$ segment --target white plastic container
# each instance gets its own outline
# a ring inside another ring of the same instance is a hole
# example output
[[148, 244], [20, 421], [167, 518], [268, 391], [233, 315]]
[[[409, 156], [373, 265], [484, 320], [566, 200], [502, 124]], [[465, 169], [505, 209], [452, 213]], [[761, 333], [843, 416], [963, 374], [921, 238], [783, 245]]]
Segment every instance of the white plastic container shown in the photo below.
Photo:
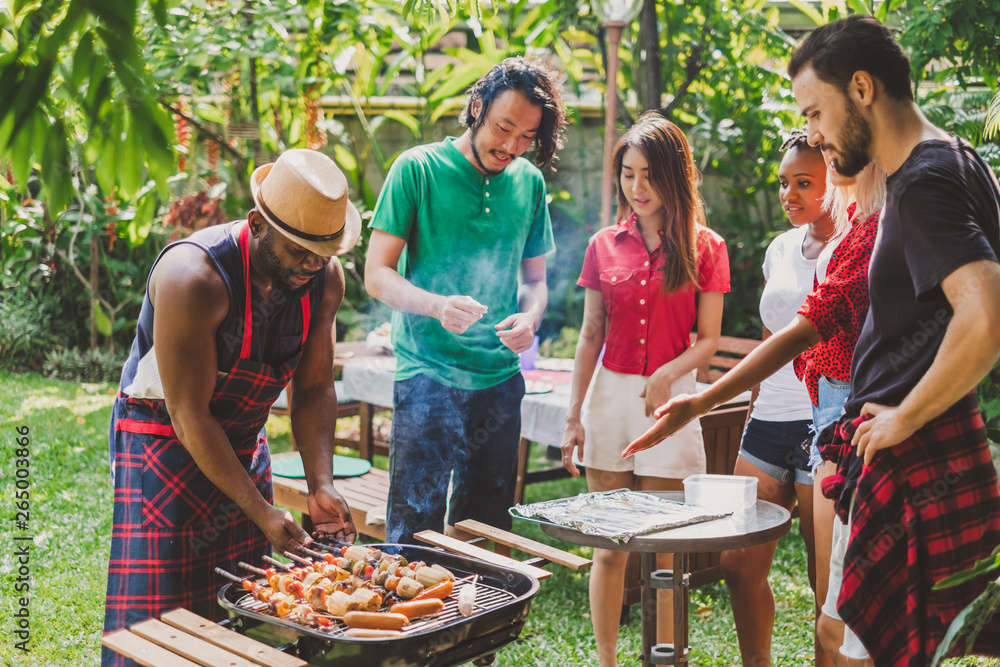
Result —
[[753, 477], [743, 476], [711, 474], [695, 474], [685, 478], [684, 483], [685, 503], [698, 505], [715, 510], [730, 511], [737, 513], [746, 511], [756, 505], [757, 495], [757, 479]]

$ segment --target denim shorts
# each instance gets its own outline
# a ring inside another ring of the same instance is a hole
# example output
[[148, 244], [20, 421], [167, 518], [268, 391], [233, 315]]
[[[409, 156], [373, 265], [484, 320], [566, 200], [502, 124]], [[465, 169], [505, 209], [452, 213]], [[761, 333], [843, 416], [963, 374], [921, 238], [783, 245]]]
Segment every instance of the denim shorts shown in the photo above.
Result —
[[740, 455], [763, 472], [783, 483], [791, 481], [801, 484], [812, 485], [813, 481], [809, 474], [807, 446], [811, 440], [811, 420], [799, 420], [783, 422], [773, 422], [751, 418], [748, 423], [741, 444]]
[[819, 405], [813, 407], [813, 421], [814, 427], [809, 459], [809, 469], [813, 475], [822, 462], [817, 443], [819, 433], [827, 426], [839, 420], [844, 413], [844, 405], [850, 393], [850, 384], [821, 375], [818, 380], [818, 397]]
[[481, 390], [465, 390], [442, 385], [423, 375], [395, 382], [390, 447], [390, 485], [387, 505], [386, 540], [393, 543], [413, 543], [413, 533], [425, 530], [443, 531], [445, 519], [451, 526], [464, 519], [473, 519], [509, 531], [512, 521], [507, 509], [513, 505], [521, 425], [520, 405], [525, 392], [524, 375], [518, 373], [499, 385]]

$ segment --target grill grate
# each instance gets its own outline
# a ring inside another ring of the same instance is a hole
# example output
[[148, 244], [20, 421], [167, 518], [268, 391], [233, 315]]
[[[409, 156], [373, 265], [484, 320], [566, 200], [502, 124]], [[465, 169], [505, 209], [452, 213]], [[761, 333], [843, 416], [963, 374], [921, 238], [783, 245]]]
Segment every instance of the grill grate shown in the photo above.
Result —
[[[411, 635], [436, 628], [451, 621], [473, 617], [480, 613], [503, 606], [518, 597], [512, 593], [477, 581], [475, 585], [477, 593], [475, 608], [470, 617], [462, 617], [457, 607], [457, 599], [450, 597], [445, 600], [445, 608], [435, 616], [414, 620], [404, 626], [403, 635]], [[245, 594], [236, 601], [236, 606], [241, 609], [274, 618], [277, 622], [302, 627], [298, 623], [277, 617], [266, 603], [257, 600], [249, 594]], [[325, 627], [308, 626], [313, 630], [331, 637], [340, 637], [348, 628], [343, 622], [331, 616], [324, 614], [333, 621], [332, 625]], [[468, 583], [458, 580], [456, 584], [456, 595], [459, 588]]]

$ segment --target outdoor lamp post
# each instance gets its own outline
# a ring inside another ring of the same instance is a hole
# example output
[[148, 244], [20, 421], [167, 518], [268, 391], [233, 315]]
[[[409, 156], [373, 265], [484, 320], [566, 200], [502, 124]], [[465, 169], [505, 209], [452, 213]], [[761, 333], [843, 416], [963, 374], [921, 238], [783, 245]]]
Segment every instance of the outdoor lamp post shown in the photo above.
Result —
[[623, 28], [634, 20], [642, 6], [642, 0], [596, 0], [593, 6], [604, 27], [608, 39], [606, 68], [607, 84], [605, 118], [605, 144], [604, 149], [601, 212], [600, 222], [602, 227], [610, 226], [612, 203], [615, 197], [615, 179], [612, 170], [612, 160], [616, 137], [617, 92], [618, 48]]

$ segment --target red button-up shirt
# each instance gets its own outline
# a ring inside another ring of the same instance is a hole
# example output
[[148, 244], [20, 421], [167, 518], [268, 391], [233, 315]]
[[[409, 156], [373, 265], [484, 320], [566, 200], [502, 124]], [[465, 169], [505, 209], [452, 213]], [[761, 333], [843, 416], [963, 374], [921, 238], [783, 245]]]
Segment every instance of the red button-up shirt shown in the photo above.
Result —
[[[631, 219], [601, 230], [590, 239], [578, 285], [600, 291], [609, 321], [602, 365], [610, 370], [622, 373], [649, 376], [664, 364], [674, 359], [690, 346], [690, 334], [697, 320], [696, 288], [689, 284], [671, 293], [663, 293], [663, 268], [666, 259], [661, 242], [651, 253], [646, 250], [633, 215]], [[724, 240], [710, 229], [701, 227], [698, 231], [699, 292], [728, 292], [730, 288], [728, 252]]]
[[[808, 296], [798, 313], [811, 322], [819, 334], [821, 341], [795, 359], [794, 366], [797, 377], [806, 384], [813, 404], [818, 406], [818, 377], [823, 376], [849, 383], [853, 354], [869, 308], [868, 269], [878, 229], [879, 212], [862, 221], [857, 219], [830, 257], [825, 280]], [[854, 215], [851, 207], [849, 214]]]

